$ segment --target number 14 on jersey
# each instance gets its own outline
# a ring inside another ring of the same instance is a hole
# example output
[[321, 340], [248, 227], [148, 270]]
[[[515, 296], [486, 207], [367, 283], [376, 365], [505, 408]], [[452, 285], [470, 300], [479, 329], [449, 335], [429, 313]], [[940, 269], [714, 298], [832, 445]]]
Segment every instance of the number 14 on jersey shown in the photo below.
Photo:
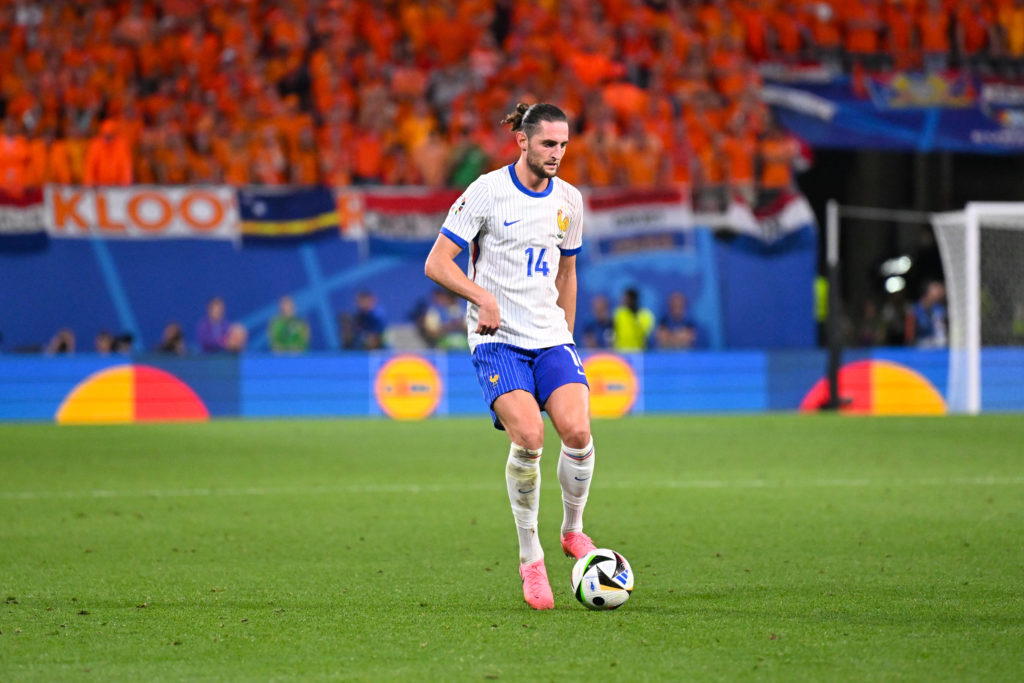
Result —
[[534, 273], [538, 273], [546, 278], [549, 274], [549, 267], [547, 261], [545, 260], [546, 248], [541, 248], [536, 256], [536, 262], [534, 259], [534, 247], [525, 248], [527, 259], [527, 277], [533, 277]]

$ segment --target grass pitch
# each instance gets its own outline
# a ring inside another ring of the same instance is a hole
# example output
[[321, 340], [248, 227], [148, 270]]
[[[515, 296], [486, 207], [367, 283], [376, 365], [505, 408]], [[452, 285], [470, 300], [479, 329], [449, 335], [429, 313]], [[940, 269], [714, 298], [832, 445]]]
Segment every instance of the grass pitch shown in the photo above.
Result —
[[270, 680], [274, 679], [577, 680], [609, 675], [625, 680], [1019, 680], [1024, 677], [1024, 423], [1019, 416], [915, 419], [792, 416], [639, 418], [596, 423], [597, 469], [585, 522], [598, 544], [618, 549], [630, 560], [638, 579], [632, 599], [618, 612], [590, 613], [569, 594], [570, 561], [558, 553], [559, 495], [554, 469], [557, 440], [548, 441], [540, 525], [557, 604], [554, 612], [532, 613], [521, 599], [514, 531], [502, 476], [508, 443], [482, 419], [397, 423], [381, 421], [219, 421], [208, 424], [111, 427], [0, 426], [0, 680]]

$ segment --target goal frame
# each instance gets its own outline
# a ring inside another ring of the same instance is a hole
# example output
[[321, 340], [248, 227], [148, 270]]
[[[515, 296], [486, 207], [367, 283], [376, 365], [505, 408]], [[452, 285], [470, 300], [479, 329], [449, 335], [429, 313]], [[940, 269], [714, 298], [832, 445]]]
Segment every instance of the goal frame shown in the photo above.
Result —
[[[963, 211], [964, 238], [963, 250], [965, 266], [965, 321], [963, 346], [966, 399], [965, 412], [972, 414], [980, 414], [982, 406], [981, 381], [981, 296], [980, 250], [982, 225], [985, 220], [1014, 219], [1024, 221], [1024, 202], [968, 202]], [[943, 269], [949, 268], [948, 257], [943, 255]]]
[[[842, 217], [868, 220], [930, 225], [935, 234], [947, 280], [954, 266], [948, 243], [939, 234], [943, 224], [963, 226], [962, 249], [964, 284], [963, 322], [950, 319], [949, 370], [950, 378], [947, 390], [947, 404], [951, 411], [976, 415], [982, 411], [981, 368], [981, 229], [986, 220], [1010, 219], [1016, 223], [1003, 228], [1024, 230], [1024, 202], [968, 202], [962, 211], [934, 213], [841, 205], [831, 198], [826, 204], [826, 262], [829, 287], [828, 341], [829, 355], [827, 374], [829, 385], [829, 398], [822, 408], [839, 409], [842, 402], [838, 389], [838, 374], [842, 349], [839, 321], [841, 314], [839, 263], [840, 221]], [[950, 291], [950, 298], [961, 295]]]

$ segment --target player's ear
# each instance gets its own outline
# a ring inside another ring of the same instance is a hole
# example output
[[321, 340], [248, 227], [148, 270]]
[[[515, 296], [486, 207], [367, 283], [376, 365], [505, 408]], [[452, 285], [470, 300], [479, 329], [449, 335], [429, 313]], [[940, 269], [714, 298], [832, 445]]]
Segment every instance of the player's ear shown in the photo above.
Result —
[[528, 139], [526, 133], [521, 130], [515, 133], [517, 143], [522, 151], [526, 151], [528, 146]]

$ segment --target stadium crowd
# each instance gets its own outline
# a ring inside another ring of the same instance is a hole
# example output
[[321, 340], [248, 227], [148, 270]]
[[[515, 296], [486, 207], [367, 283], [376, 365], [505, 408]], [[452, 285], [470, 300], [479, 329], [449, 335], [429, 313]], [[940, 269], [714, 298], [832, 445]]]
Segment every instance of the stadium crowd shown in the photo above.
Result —
[[13, 194], [40, 184], [219, 183], [240, 184], [371, 184], [466, 185], [482, 171], [517, 155], [512, 136], [495, 136], [496, 123], [517, 99], [527, 97], [559, 102], [576, 123], [575, 144], [561, 171], [566, 179], [583, 185], [645, 187], [677, 183], [697, 188], [728, 188], [746, 197], [790, 186], [799, 144], [774, 126], [759, 93], [759, 63], [820, 63], [845, 68], [996, 68], [1018, 75], [1024, 52], [1024, 0], [705, 0], [550, 0], [532, 3], [503, 0], [455, 0], [419, 3], [364, 0], [0, 0], [0, 188]]

